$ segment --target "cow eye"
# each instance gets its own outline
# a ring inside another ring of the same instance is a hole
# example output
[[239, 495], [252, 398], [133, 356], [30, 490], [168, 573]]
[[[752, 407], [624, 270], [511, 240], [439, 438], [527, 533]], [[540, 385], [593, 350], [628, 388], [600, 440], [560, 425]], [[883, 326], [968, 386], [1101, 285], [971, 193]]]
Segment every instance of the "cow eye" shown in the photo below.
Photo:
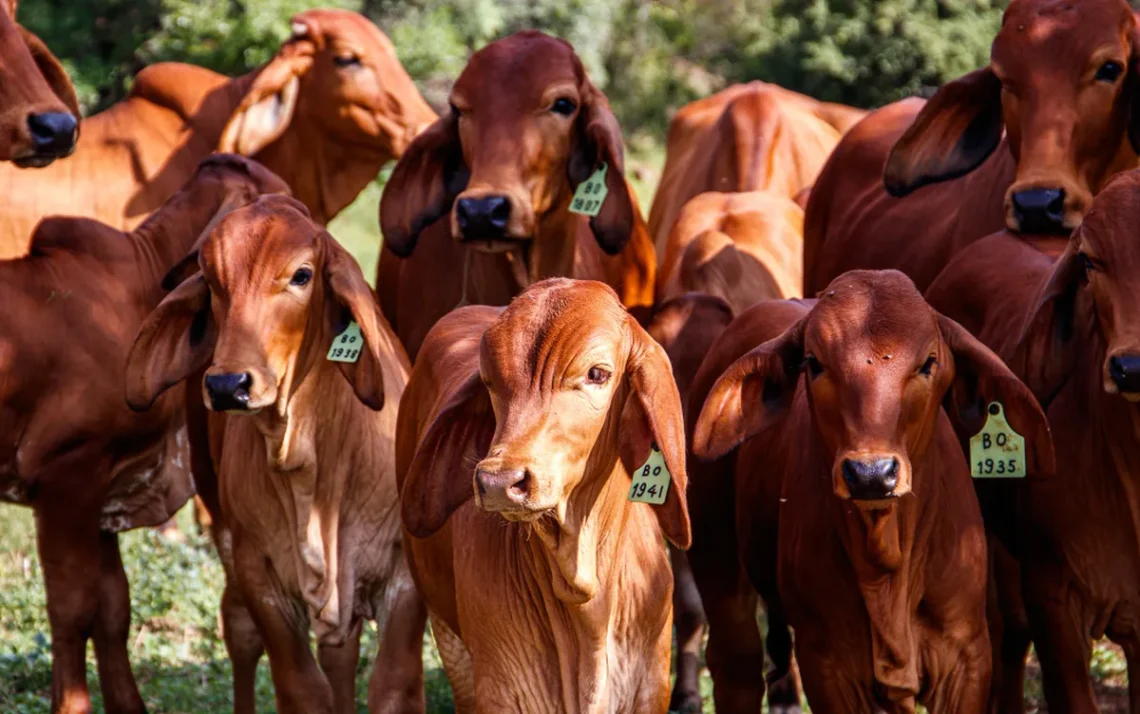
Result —
[[1078, 257], [1082, 271], [1087, 275], [1088, 273], [1096, 271], [1099, 269], [1097, 263], [1087, 254], [1083, 252], [1079, 252]]
[[1123, 74], [1124, 69], [1121, 63], [1110, 60], [1101, 65], [1097, 71], [1095, 76], [1095, 80], [1110, 83], [1114, 83]]
[[930, 355], [919, 369], [919, 373], [926, 376], [930, 376], [934, 367], [938, 364], [935, 355]]
[[605, 385], [609, 380], [612, 374], [606, 369], [599, 366], [594, 366], [589, 369], [587, 375], [587, 383], [597, 385]]
[[576, 111], [577, 107], [576, 103], [571, 99], [563, 97], [555, 100], [550, 108], [552, 112], [565, 116], [570, 116]]
[[312, 270], [307, 267], [302, 267], [297, 269], [291, 278], [290, 285], [297, 287], [302, 287], [308, 284], [312, 277]]
[[336, 66], [342, 68], [360, 66], [361, 62], [360, 57], [352, 53], [347, 55], [342, 55], [334, 56], [333, 61]]
[[812, 378], [818, 377], [824, 371], [824, 367], [814, 355], [808, 354], [805, 359], [805, 365]]

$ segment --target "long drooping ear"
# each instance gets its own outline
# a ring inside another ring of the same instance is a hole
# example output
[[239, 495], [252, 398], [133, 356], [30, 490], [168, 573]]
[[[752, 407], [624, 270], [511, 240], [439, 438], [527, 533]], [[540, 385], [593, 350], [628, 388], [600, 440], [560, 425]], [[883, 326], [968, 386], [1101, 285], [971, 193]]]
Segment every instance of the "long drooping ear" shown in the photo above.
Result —
[[38, 37], [23, 27], [18, 26], [22, 38], [39, 70], [53, 92], [67, 107], [78, 122], [81, 115], [74, 87], [66, 72], [58, 60]]
[[785, 413], [795, 394], [804, 357], [803, 339], [804, 321], [800, 320], [791, 326], [781, 335], [760, 345], [738, 359], [721, 375], [710, 391], [695, 425], [692, 448], [695, 455], [705, 459], [719, 458], [745, 440], [769, 427]]
[[913, 123], [894, 145], [887, 160], [884, 172], [884, 185], [891, 196], [902, 197], [926, 185], [959, 177], [976, 169], [999, 145], [1003, 131], [1001, 84], [991, 69], [986, 67], [943, 85], [924, 106]]
[[[324, 273], [331, 336], [336, 336], [342, 333], [352, 319], [359, 326], [365, 347], [356, 362], [336, 362], [337, 366], [348, 381], [360, 401], [374, 410], [382, 409], [385, 402], [383, 371], [384, 361], [396, 358], [390, 353], [403, 350], [394, 339], [373, 292], [368, 285], [356, 260], [326, 232], [324, 238], [326, 253]], [[322, 350], [327, 350], [330, 345], [322, 345]]]
[[203, 275], [197, 274], [180, 285], [166, 297], [144, 321], [129, 352], [126, 365], [126, 401], [131, 410], [142, 411], [147, 410], [163, 392], [206, 365], [212, 355], [217, 335], [217, 330], [210, 312], [210, 292]]
[[605, 96], [585, 79], [581, 106], [577, 122], [576, 136], [568, 166], [569, 182], [573, 190], [605, 163], [607, 167], [606, 176], [607, 195], [598, 214], [590, 219], [591, 228], [600, 246], [607, 254], [616, 255], [623, 250], [634, 229], [636, 211], [624, 173], [624, 162], [621, 129]]
[[297, 105], [301, 76], [308, 72], [314, 62], [312, 45], [307, 42], [295, 42], [289, 44], [268, 64], [262, 69], [222, 132], [217, 151], [253, 156], [280, 137], [288, 128]]
[[380, 222], [384, 245], [400, 257], [408, 257], [414, 249], [420, 234], [424, 229], [449, 212], [458, 194], [465, 189], [469, 178], [469, 172], [464, 162], [458, 127], [458, 117], [453, 111], [449, 111], [416, 137], [398, 161], [384, 189], [380, 204]]
[[473, 466], [486, 456], [494, 432], [495, 420], [488, 393], [477, 372], [473, 371], [434, 416], [418, 446], [402, 487], [401, 498], [402, 519], [409, 534], [419, 538], [426, 538], [440, 529], [456, 509], [473, 497]]
[[943, 340], [953, 356], [954, 368], [954, 381], [944, 397], [944, 407], [961, 441], [965, 443], [982, 429], [986, 421], [988, 405], [999, 402], [1011, 427], [1026, 439], [1027, 470], [1039, 474], [1052, 473], [1055, 467], [1054, 452], [1048, 420], [1033, 394], [995, 354], [955, 321], [942, 315], [938, 315], [938, 326]]
[[632, 474], [648, 460], [654, 443], [660, 451], [671, 476], [671, 486], [663, 504], [652, 506], [665, 537], [678, 548], [687, 549], [691, 542], [691, 528], [687, 505], [686, 441], [680, 397], [666, 352], [632, 317], [627, 317], [627, 328], [631, 334], [631, 346], [626, 371], [630, 392], [622, 413], [621, 432], [621, 457], [628, 473]]
[[1021, 377], [1041, 404], [1048, 406], [1076, 368], [1078, 349], [1087, 336], [1077, 334], [1078, 298], [1083, 281], [1083, 274], [1077, 249], [1071, 244], [1054, 264], [1052, 274], [1035, 298], [1025, 321], [1010, 365]]

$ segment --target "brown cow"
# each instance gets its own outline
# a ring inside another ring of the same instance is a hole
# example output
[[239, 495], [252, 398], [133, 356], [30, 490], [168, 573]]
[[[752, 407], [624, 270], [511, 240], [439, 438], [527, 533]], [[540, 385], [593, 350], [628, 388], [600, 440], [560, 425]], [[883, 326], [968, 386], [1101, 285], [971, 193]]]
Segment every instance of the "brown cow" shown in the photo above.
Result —
[[[427, 336], [402, 401], [397, 430], [397, 460], [410, 564], [432, 614], [433, 626], [461, 711], [665, 712], [668, 705], [671, 628], [671, 576], [661, 533], [680, 548], [689, 546], [683, 425], [679, 400], [665, 353], [625, 310], [612, 290], [598, 282], [551, 279], [529, 287], [506, 308], [468, 305], [442, 318]], [[629, 502], [631, 475], [650, 465], [651, 443], [668, 492], [662, 505]]]
[[[991, 669], [985, 609], [987, 567], [984, 528], [959, 439], [981, 430], [988, 404], [1002, 403], [1011, 425], [1027, 439], [1031, 466], [1051, 471], [1053, 452], [1045, 416], [1029, 391], [1000, 360], [960, 326], [931, 309], [904, 274], [854, 271], [834, 280], [813, 304], [761, 303], [730, 325], [701, 367], [697, 382], [692, 398], [695, 405], [708, 393], [693, 431], [692, 450], [700, 458], [718, 458], [740, 446], [735, 472], [736, 539], [746, 574], [762, 594], [776, 580], [779, 602], [796, 634], [795, 648], [809, 702], [815, 712], [913, 712], [918, 701], [935, 713], [984, 712]], [[705, 597], [709, 613], [734, 604]], [[758, 641], [754, 632], [726, 633], [729, 639]], [[726, 667], [733, 681], [744, 661], [739, 657]], [[703, 519], [694, 517], [697, 538], [703, 537]], [[754, 436], [761, 450], [740, 445]], [[702, 571], [694, 569], [704, 596]], [[763, 691], [758, 684], [733, 682]]]
[[0, 166], [0, 181], [6, 201], [0, 237], [0, 257], [23, 255], [34, 225], [46, 214], [79, 215], [95, 218], [121, 230], [131, 230], [184, 183], [200, 159], [217, 149], [251, 155], [282, 177], [319, 222], [327, 222], [354, 199], [385, 163], [401, 154], [418, 130], [436, 119], [395, 57], [391, 42], [375, 25], [356, 13], [336, 10], [311, 10], [292, 18], [294, 33], [268, 65], [235, 80], [192, 65], [169, 63], [153, 65], [140, 72], [127, 99], [84, 121], [78, 149], [68, 162], [31, 174]]
[[696, 195], [709, 191], [734, 192], [765, 190], [790, 199], [811, 185], [841, 136], [867, 113], [863, 110], [820, 102], [777, 85], [757, 81], [736, 85], [682, 107], [671, 121], [667, 142], [667, 158], [647, 222], [659, 256], [665, 253], [667, 239], [682, 206]]
[[33, 238], [32, 251], [26, 258], [0, 262], [0, 303], [5, 305], [0, 325], [0, 499], [33, 507], [36, 516], [37, 540], [46, 586], [53, 658], [52, 708], [54, 712], [90, 712], [84, 662], [87, 639], [93, 638], [106, 710], [130, 714], [145, 711], [130, 670], [126, 643], [130, 622], [128, 586], [119, 555], [117, 532], [165, 522], [192, 494], [186, 467], [186, 442], [179, 397], [166, 397], [145, 414], [131, 412], [123, 400], [123, 365], [133, 334], [161, 298], [161, 278], [220, 216], [265, 191], [288, 192], [282, 181], [254, 163], [233, 155], [207, 158], [191, 181], [136, 231], [126, 234], [88, 219], [55, 217], [42, 221]]
[[66, 157], [74, 150], [77, 138], [79, 110], [74, 88], [59, 62], [41, 40], [16, 22], [17, 0], [0, 0], [0, 161], [11, 161], [20, 168], [46, 166], [58, 158]]
[[[268, 197], [229, 215], [207, 237], [198, 254], [201, 269], [175, 289], [143, 324], [129, 358], [127, 400], [134, 408], [146, 408], [166, 389], [208, 364], [200, 396], [212, 411], [230, 415], [212, 418], [212, 455], [217, 471], [224, 535], [219, 549], [228, 571], [223, 603], [227, 646], [235, 666], [235, 710], [253, 712], [253, 673], [264, 647], [268, 652], [280, 712], [355, 712], [355, 679], [362, 621], [388, 615], [384, 643], [369, 688], [369, 711], [423, 710], [420, 652], [425, 616], [403, 558], [393, 451], [397, 406], [410, 368], [355, 260], [309, 217], [303, 205], [290, 198]], [[350, 324], [357, 325], [355, 361], [331, 359]], [[390, 657], [411, 651], [410, 671], [391, 667]], [[310, 624], [320, 647], [320, 670], [310, 651]], [[396, 689], [391, 700], [390, 680], [410, 678], [414, 686]]]
[[1079, 224], [1094, 196], [1114, 173], [1137, 166], [1140, 141], [1140, 117], [1131, 108], [1140, 97], [1135, 18], [1125, 0], [1012, 0], [992, 48], [990, 65], [945, 85], [925, 104], [911, 98], [884, 108], [867, 118], [840, 142], [811, 191], [805, 221], [804, 294], [813, 295], [837, 275], [852, 268], [897, 268], [908, 274], [923, 291], [959, 249], [1004, 227], [1026, 233], [1066, 233]]
[[[1140, 503], [1134, 484], [1140, 458], [1135, 402], [1140, 398], [1140, 341], [1136, 322], [1136, 277], [1140, 262], [1134, 229], [1140, 219], [1140, 171], [1132, 170], [1113, 179], [1096, 198], [1081, 227], [1071, 235], [1058, 258], [1051, 245], [1035, 245], [1006, 234], [992, 235], [961, 252], [929, 289], [930, 299], [972, 322], [979, 337], [1001, 354], [1044, 404], [1056, 441], [1059, 466], [1054, 477], [1032, 477], [1016, 483], [1017, 531], [1013, 544], [1023, 569], [1022, 592], [1042, 672], [1048, 709], [1078, 714], [1098, 711], [1088, 671], [1091, 640], [1105, 635], [1122, 646], [1128, 661], [1131, 711], [1140, 710], [1140, 632], [1136, 627], [1137, 594], [1140, 590], [1140, 552], [1135, 535]], [[1021, 664], [1012, 660], [1004, 688], [1021, 690]]]
[[[441, 317], [460, 304], [505, 304], [524, 287], [543, 278], [561, 276], [602, 280], [615, 289], [625, 306], [651, 306], [656, 267], [655, 252], [634, 196], [624, 178], [621, 131], [604, 95], [590, 81], [570, 44], [532, 30], [503, 38], [474, 53], [452, 90], [450, 111], [416, 139], [398, 163], [383, 193], [380, 213], [384, 242], [376, 279], [384, 312], [414, 360], [427, 331]], [[590, 218], [569, 211], [576, 187], [604, 167], [607, 193], [597, 216]]]

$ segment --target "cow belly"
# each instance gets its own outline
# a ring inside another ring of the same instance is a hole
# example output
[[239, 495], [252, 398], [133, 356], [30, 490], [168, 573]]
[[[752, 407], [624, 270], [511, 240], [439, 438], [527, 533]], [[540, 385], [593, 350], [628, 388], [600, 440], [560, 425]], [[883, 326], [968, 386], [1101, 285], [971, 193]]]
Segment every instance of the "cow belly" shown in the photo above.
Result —
[[171, 518], [195, 492], [190, 473], [189, 447], [185, 425], [175, 430], [171, 430], [156, 447], [119, 464], [115, 467], [102, 510], [100, 525], [102, 531], [116, 533], [136, 528], [161, 525]]

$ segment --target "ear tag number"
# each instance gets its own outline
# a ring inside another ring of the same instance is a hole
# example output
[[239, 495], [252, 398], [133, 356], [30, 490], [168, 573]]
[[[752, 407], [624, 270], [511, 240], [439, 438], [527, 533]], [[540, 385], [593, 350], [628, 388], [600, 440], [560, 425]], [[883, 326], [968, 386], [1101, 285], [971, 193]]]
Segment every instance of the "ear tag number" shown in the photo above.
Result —
[[569, 210], [573, 213], [594, 217], [598, 215], [608, 193], [606, 182], [607, 163], [602, 163], [601, 167], [577, 187]]
[[660, 505], [665, 502], [671, 481], [671, 475], [666, 466], [661, 451], [653, 444], [649, 457], [633, 476], [628, 501]]
[[970, 451], [971, 473], [974, 478], [1024, 478], [1026, 474], [1026, 460], [1025, 439], [1012, 429], [1005, 417], [1002, 406], [999, 402], [993, 402], [989, 405], [987, 419], [981, 431], [970, 439]]
[[337, 362], [354, 363], [358, 361], [363, 347], [363, 339], [359, 327], [355, 321], [351, 321], [345, 330], [334, 338], [331, 346], [327, 354], [327, 360]]

